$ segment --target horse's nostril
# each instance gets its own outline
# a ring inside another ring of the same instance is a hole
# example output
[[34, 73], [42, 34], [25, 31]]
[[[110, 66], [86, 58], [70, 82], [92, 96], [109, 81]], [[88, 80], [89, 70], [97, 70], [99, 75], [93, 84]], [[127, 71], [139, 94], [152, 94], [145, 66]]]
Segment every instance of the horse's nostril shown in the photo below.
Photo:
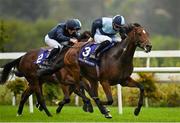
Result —
[[146, 48], [149, 52], [151, 50], [152, 46], [153, 45], [146, 45]]

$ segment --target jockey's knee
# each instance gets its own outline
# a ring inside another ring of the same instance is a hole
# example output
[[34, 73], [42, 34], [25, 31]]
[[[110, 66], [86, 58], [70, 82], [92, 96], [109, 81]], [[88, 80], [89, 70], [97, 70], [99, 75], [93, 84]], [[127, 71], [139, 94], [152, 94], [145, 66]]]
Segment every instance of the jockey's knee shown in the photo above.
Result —
[[121, 42], [122, 39], [119, 37], [113, 37], [112, 40], [116, 42]]
[[103, 35], [95, 35], [94, 38], [95, 42], [100, 43], [101, 43], [107, 40], [111, 42], [112, 42], [112, 40], [109, 36]]

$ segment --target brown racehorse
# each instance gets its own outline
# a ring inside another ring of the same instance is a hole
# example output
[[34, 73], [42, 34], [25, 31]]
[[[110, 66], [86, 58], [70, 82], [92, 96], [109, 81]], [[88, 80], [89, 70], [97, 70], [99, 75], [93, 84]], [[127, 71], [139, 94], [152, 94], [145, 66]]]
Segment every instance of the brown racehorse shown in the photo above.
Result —
[[[99, 76], [96, 75], [98, 75], [95, 68], [87, 65], [87, 64], [78, 61], [79, 54], [81, 49], [84, 44], [85, 43], [78, 43], [73, 46], [78, 47], [76, 48], [70, 48], [65, 55], [64, 62], [66, 66], [67, 71], [72, 72], [73, 77], [77, 81], [79, 81], [80, 77], [80, 72], [83, 77], [84, 77], [89, 80], [89, 83], [84, 83], [85, 87], [88, 91], [90, 95], [94, 100], [96, 103], [102, 114], [104, 114], [106, 118], [111, 118], [111, 116], [108, 110], [102, 105], [111, 105], [113, 102], [113, 100], [110, 86], [118, 84], [120, 84], [123, 86], [131, 87], [135, 87], [140, 89], [140, 95], [138, 105], [134, 112], [135, 115], [138, 115], [143, 104], [144, 86], [139, 83], [133, 80], [130, 76], [132, 74], [133, 70], [133, 59], [134, 53], [137, 47], [143, 48], [142, 49], [146, 52], [150, 52], [152, 46], [149, 40], [149, 36], [147, 32], [145, 31], [143, 27], [136, 23], [133, 24], [129, 25], [128, 32], [128, 37], [124, 40], [114, 46], [103, 54], [102, 55], [100, 59], [99, 72]], [[100, 81], [105, 93], [108, 100], [107, 102], [103, 102], [99, 100], [98, 95], [98, 81]]]
[[[59, 107], [56, 112], [60, 112], [64, 104], [69, 103], [70, 101], [69, 95], [70, 96], [72, 92], [74, 92], [83, 98], [83, 100], [86, 104], [86, 109], [82, 108], [86, 111], [90, 111], [91, 112], [93, 111], [92, 106], [89, 99], [79, 90], [79, 83], [73, 83], [75, 82], [69, 74], [70, 73], [67, 73], [65, 69], [59, 70], [54, 74], [56, 75], [41, 77], [42, 78], [37, 77], [37, 73], [38, 67], [34, 62], [35, 62], [38, 56], [40, 49], [35, 49], [37, 50], [32, 50], [28, 52], [24, 55], [19, 58], [8, 63], [3, 66], [3, 69], [0, 81], [0, 84], [4, 84], [7, 80], [9, 75], [12, 68], [15, 67], [18, 69], [19, 76], [22, 76], [26, 78], [29, 83], [28, 86], [28, 88], [23, 92], [19, 106], [18, 112], [18, 116], [22, 114], [24, 104], [28, 98], [32, 93], [35, 93], [37, 98], [38, 103], [40, 106], [40, 110], [44, 110], [48, 116], [52, 116], [48, 110], [45, 104], [45, 102], [43, 98], [42, 89], [42, 84], [46, 82], [51, 82], [60, 83], [64, 94], [64, 100], [59, 103]], [[57, 57], [56, 61], [55, 59], [55, 64], [57, 63], [64, 58], [64, 55], [68, 49], [66, 46]], [[81, 39], [86, 38], [88, 38], [85, 36], [89, 36], [87, 32], [86, 32], [81, 35]], [[78, 85], [78, 89], [77, 87]]]

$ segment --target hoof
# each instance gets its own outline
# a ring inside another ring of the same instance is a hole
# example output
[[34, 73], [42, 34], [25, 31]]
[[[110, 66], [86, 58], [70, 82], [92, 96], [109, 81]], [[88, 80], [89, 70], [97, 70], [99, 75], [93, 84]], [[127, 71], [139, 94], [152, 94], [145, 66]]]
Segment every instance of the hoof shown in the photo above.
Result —
[[104, 118], [111, 119], [112, 117], [112, 115], [108, 113], [104, 115], [106, 117]]
[[43, 110], [42, 106], [38, 103], [36, 103], [36, 108], [40, 109], [39, 110], [39, 111], [43, 111]]
[[90, 107], [89, 105], [88, 112], [93, 113], [94, 111], [92, 105]]
[[91, 104], [84, 104], [83, 106], [83, 110], [86, 112], [90, 112], [90, 113], [94, 112], [93, 108]]
[[50, 114], [48, 114], [48, 117], [54, 117]]
[[137, 108], [134, 110], [134, 115], [137, 116], [139, 115], [140, 110], [141, 109]]
[[87, 104], [84, 104], [83, 106], [83, 110], [84, 112], [88, 112], [88, 108]]
[[36, 103], [36, 108], [39, 108], [40, 104], [38, 103]]
[[56, 114], [59, 114], [60, 112], [60, 110], [58, 109], [56, 109]]
[[22, 114], [18, 114], [18, 112], [16, 115], [17, 117], [22, 116]]
[[38, 111], [43, 111], [43, 109], [40, 105], [38, 109], [40, 110]]
[[108, 114], [110, 111], [106, 106], [105, 109]]

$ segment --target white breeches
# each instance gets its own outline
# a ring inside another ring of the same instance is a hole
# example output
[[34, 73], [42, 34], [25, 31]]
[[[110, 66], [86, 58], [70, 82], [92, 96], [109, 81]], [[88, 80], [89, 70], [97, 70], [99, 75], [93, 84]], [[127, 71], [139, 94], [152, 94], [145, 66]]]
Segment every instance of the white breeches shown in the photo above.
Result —
[[55, 40], [48, 37], [50, 36], [46, 35], [45, 38], [45, 42], [48, 46], [52, 48], [56, 48], [60, 47], [61, 50], [63, 47], [63, 45], [62, 45]]
[[100, 33], [98, 29], [97, 28], [96, 33], [94, 36], [94, 39], [96, 43], [100, 43], [107, 40], [111, 42], [113, 41], [120, 42], [121, 40], [121, 38], [115, 35], [111, 36], [103, 35]]

